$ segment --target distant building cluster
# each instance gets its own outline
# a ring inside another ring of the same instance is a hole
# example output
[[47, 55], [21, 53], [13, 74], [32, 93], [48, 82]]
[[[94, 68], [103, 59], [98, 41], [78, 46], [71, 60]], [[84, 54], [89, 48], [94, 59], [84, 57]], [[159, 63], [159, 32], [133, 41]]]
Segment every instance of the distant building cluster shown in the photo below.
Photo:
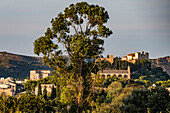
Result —
[[30, 80], [37, 80], [35, 81], [42, 79], [43, 78], [47, 78], [45, 77], [51, 76], [51, 71], [49, 70], [31, 70], [30, 73]]
[[5, 79], [4, 78], [0, 78], [0, 95], [4, 93], [7, 95], [12, 96], [16, 95], [18, 93], [22, 92], [23, 88], [24, 90], [23, 84], [26, 82], [22, 81], [18, 81], [13, 79], [14, 78], [9, 77]]
[[[122, 57], [121, 61], [122, 60], [123, 61], [127, 61], [133, 63], [134, 63], [138, 60], [140, 60], [144, 59], [149, 60], [149, 53], [147, 52], [142, 51], [142, 52], [131, 53], [126, 55], [127, 56]], [[100, 61], [98, 60], [103, 61], [104, 60], [105, 61], [109, 61], [107, 62], [113, 63], [114, 62], [114, 58], [113, 55], [109, 55], [109, 58], [99, 58], [95, 61]]]

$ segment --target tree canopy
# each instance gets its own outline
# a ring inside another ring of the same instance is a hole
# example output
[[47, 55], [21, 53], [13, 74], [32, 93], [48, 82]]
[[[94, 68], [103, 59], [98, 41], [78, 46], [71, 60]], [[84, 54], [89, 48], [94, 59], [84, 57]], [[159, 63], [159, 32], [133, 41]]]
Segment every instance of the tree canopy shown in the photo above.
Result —
[[[43, 54], [43, 63], [48, 65], [58, 73], [60, 77], [59, 79], [65, 79], [66, 83], [65, 84], [68, 89], [72, 88], [71, 92], [74, 92], [73, 98], [72, 98], [78, 107], [78, 113], [88, 104], [87, 99], [90, 94], [90, 89], [92, 85], [91, 72], [95, 65], [94, 61], [104, 50], [103, 46], [104, 42], [103, 38], [106, 38], [112, 34], [112, 31], [106, 27], [105, 22], [106, 24], [109, 18], [108, 12], [104, 8], [97, 5], [90, 5], [85, 2], [79, 2], [75, 4], [72, 4], [68, 7], [65, 8], [64, 12], [59, 13], [58, 16], [51, 20], [52, 27], [47, 29], [44, 36], [42, 36], [36, 40], [35, 39], [34, 46], [34, 53], [38, 55]], [[64, 54], [68, 55], [69, 61], [62, 55]], [[64, 49], [61, 49], [59, 46], [60, 43]]]

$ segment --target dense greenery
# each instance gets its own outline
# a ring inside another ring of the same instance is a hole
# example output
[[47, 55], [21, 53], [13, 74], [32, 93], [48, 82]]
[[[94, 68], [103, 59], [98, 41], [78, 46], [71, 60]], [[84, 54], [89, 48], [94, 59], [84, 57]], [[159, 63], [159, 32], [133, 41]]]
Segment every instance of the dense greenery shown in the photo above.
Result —
[[135, 113], [133, 112], [147, 113], [149, 111], [151, 113], [157, 113], [164, 112], [168, 112], [168, 109], [170, 109], [170, 99], [169, 92], [163, 88], [161, 87], [154, 87], [149, 90], [145, 89], [141, 89], [133, 90], [131, 95], [128, 95], [127, 98], [123, 99], [124, 106], [123, 104], [122, 108], [124, 112], [125, 111], [127, 113]]
[[46, 100], [43, 98], [39, 96], [31, 95], [33, 94], [25, 93], [27, 94], [22, 94], [18, 99], [15, 97], [10, 97], [3, 94], [0, 97], [0, 112], [7, 113], [13, 112], [11, 113], [17, 112], [15, 113], [24, 112], [34, 112], [38, 113], [41, 112], [45, 112], [45, 111], [47, 112], [54, 111], [53, 107], [52, 106], [52, 101], [50, 100]]
[[[90, 102], [86, 109], [85, 109], [81, 112], [103, 113], [113, 113], [128, 112], [132, 113], [137, 112], [143, 113], [148, 112], [154, 113], [159, 112], [168, 112], [169, 109], [170, 111], [170, 98], [169, 93], [165, 88], [161, 87], [153, 87], [151, 86], [147, 88], [146, 86], [148, 86], [143, 82], [135, 81], [131, 79], [128, 79], [118, 78], [114, 76], [111, 76], [106, 79], [102, 79], [102, 77], [95, 74], [96, 78], [93, 83], [94, 85], [90, 98]], [[30, 112], [30, 110], [33, 112], [40, 111], [44, 111], [49, 110], [57, 112], [62, 113], [68, 112], [75, 113], [76, 109], [77, 109], [76, 105], [72, 99], [75, 93], [68, 90], [72, 90], [71, 87], [67, 87], [63, 85], [62, 87], [59, 86], [53, 89], [50, 95], [47, 95], [45, 88], [43, 92], [41, 95], [39, 95], [35, 96], [35, 95], [27, 93], [26, 94], [22, 94], [18, 99], [14, 97], [5, 97], [1, 96], [0, 101], [0, 105], [6, 105], [1, 107], [1, 111], [9, 111], [18, 112], [16, 111]], [[49, 76], [51, 77], [46, 78], [46, 80], [41, 80], [37, 81], [37, 87], [41, 81], [42, 85], [44, 83], [52, 83], [56, 85], [56, 87], [58, 83], [57, 81], [58, 77], [54, 76]], [[169, 82], [167, 81], [161, 81], [158, 83], [166, 84]], [[27, 92], [31, 91], [29, 89], [28, 87]], [[56, 83], [52, 82], [56, 80]], [[61, 81], [63, 82], [61, 85], [66, 81]], [[34, 82], [30, 82], [28, 83], [33, 83], [34, 85]], [[2, 104], [4, 102], [7, 104]], [[20, 106], [23, 105], [25, 106]]]

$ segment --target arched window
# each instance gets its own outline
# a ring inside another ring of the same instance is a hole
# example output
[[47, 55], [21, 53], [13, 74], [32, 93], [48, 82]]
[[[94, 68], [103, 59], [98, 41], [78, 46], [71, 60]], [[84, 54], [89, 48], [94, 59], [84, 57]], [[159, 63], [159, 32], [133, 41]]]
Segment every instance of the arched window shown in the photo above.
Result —
[[128, 78], [128, 76], [126, 75], [124, 75], [124, 78]]
[[112, 75], [108, 74], [107, 77], [110, 77]]
[[122, 77], [122, 75], [118, 75], [118, 77]]

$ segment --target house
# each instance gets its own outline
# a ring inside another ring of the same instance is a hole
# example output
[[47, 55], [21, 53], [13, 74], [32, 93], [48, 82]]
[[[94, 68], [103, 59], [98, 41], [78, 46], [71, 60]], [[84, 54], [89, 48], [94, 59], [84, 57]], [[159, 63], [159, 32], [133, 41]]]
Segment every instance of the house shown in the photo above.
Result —
[[12, 96], [16, 95], [15, 94], [15, 92], [13, 88], [14, 87], [12, 87], [9, 85], [4, 84], [0, 84], [0, 95], [4, 93], [7, 95]]
[[31, 70], [30, 73], [30, 80], [37, 80], [35, 81], [42, 79], [43, 78], [47, 78], [45, 77], [51, 76], [51, 71], [49, 70]]
[[138, 60], [144, 59], [149, 60], [149, 53], [147, 52], [141, 51], [143, 52], [138, 52], [129, 54], [125, 56], [120, 60], [125, 61], [127, 61], [133, 63], [134, 63]]

